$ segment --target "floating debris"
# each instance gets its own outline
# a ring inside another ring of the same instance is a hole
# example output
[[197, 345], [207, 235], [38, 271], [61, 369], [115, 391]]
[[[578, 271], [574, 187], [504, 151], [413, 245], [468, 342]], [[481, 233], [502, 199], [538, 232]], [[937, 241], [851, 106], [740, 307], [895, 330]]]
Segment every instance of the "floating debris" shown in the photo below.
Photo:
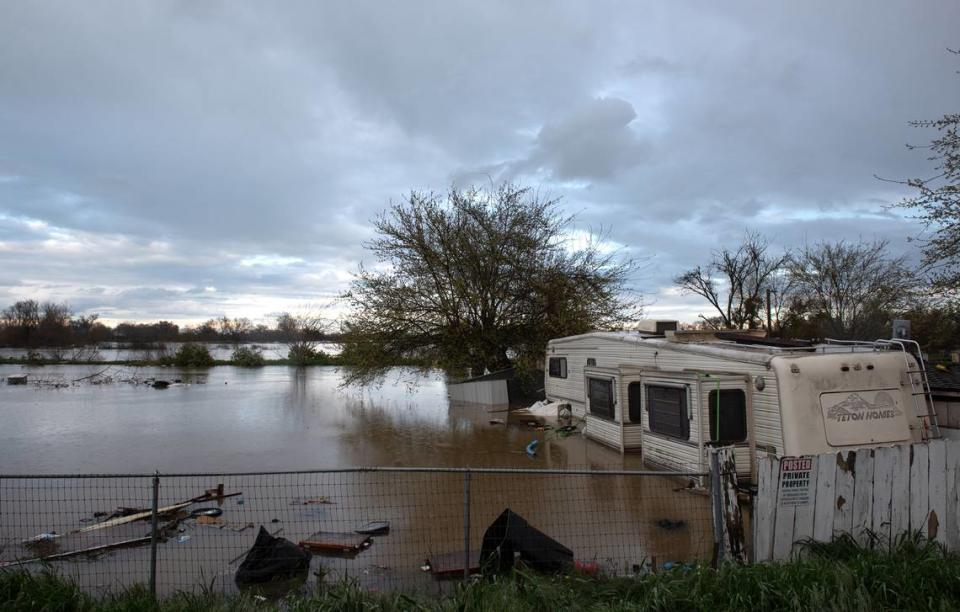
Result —
[[355, 553], [369, 546], [371, 541], [369, 536], [362, 534], [342, 532], [333, 532], [319, 531], [300, 541], [299, 545], [312, 551], [317, 552]]
[[656, 521], [656, 525], [666, 530], [674, 530], [682, 528], [686, 525], [685, 521], [681, 520], [676, 520], [676, 521], [664, 518]]
[[336, 504], [329, 497], [324, 496], [320, 497], [303, 500], [297, 499], [291, 500], [290, 505], [308, 505], [331, 504]]
[[390, 531], [390, 521], [373, 521], [355, 530], [355, 533], [359, 534], [375, 536], [387, 535]]

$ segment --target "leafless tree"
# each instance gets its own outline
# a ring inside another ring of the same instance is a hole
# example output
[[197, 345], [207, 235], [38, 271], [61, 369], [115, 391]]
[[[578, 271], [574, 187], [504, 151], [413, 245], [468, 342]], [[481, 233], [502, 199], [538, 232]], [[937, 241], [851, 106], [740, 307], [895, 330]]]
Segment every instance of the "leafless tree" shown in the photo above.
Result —
[[305, 365], [316, 359], [321, 353], [319, 347], [324, 338], [328, 325], [321, 315], [311, 312], [302, 312], [294, 314], [285, 311], [277, 316], [277, 328], [280, 333], [281, 341], [288, 347], [287, 358], [298, 365]]
[[41, 320], [40, 304], [34, 300], [20, 300], [3, 310], [2, 318], [5, 343], [20, 346], [34, 346], [38, 340], [36, 332]]
[[249, 334], [253, 331], [254, 327], [249, 318], [231, 318], [225, 315], [216, 319], [216, 326], [218, 331], [221, 336], [236, 345], [246, 339]]
[[[700, 295], [717, 311], [717, 318], [702, 316], [705, 322], [724, 329], [757, 329], [764, 325], [763, 311], [766, 304], [766, 289], [774, 289], [781, 300], [785, 299], [789, 283], [784, 273], [789, 254], [772, 254], [768, 240], [756, 232], [748, 232], [739, 246], [734, 250], [726, 248], [713, 252], [712, 259], [708, 264], [696, 267], [676, 277], [674, 281], [684, 293]], [[777, 315], [782, 304], [778, 302]]]
[[[939, 134], [926, 146], [908, 145], [909, 149], [925, 149], [929, 151], [928, 160], [934, 163], [933, 175], [925, 178], [915, 178], [897, 182], [908, 185], [917, 191], [917, 195], [903, 200], [899, 205], [917, 213], [919, 219], [924, 222], [929, 235], [922, 237], [924, 262], [932, 278], [934, 289], [955, 296], [960, 295], [960, 113], [952, 113], [935, 120], [917, 121], [911, 123], [914, 127], [933, 129]], [[951, 53], [960, 55], [960, 51], [950, 50]]]
[[861, 339], [870, 340], [889, 336], [889, 322], [893, 313], [908, 307], [916, 291], [918, 282], [915, 273], [907, 264], [904, 256], [893, 257], [888, 254], [888, 241], [848, 243], [843, 241], [834, 243], [824, 242], [806, 246], [792, 258], [790, 273], [796, 285], [795, 299], [791, 305], [793, 315], [812, 322], [821, 335], [845, 339]]

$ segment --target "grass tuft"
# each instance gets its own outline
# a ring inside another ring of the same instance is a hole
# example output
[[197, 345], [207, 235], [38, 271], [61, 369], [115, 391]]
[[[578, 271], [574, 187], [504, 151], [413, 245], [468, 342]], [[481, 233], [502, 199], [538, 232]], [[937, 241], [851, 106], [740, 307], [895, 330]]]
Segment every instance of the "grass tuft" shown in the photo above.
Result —
[[658, 611], [721, 610], [949, 610], [960, 609], [960, 555], [946, 552], [943, 547], [915, 533], [902, 535], [889, 546], [881, 546], [879, 538], [871, 537], [865, 546], [846, 536], [829, 543], [804, 542], [801, 557], [790, 563], [743, 566], [727, 564], [715, 570], [708, 567], [680, 568], [638, 578], [593, 578], [581, 575], [542, 576], [520, 569], [512, 573], [461, 584], [445, 597], [436, 598], [400, 593], [375, 593], [364, 590], [356, 581], [346, 580], [329, 585], [311, 596], [291, 595], [279, 601], [265, 601], [250, 595], [219, 595], [207, 587], [195, 593], [180, 592], [154, 604], [145, 588], [136, 586], [123, 592], [95, 598], [49, 570], [34, 574], [21, 571], [0, 572], [0, 610], [110, 611], [217, 611], [244, 612], [248, 610], [321, 611], [435, 611], [440, 612], [574, 610]]

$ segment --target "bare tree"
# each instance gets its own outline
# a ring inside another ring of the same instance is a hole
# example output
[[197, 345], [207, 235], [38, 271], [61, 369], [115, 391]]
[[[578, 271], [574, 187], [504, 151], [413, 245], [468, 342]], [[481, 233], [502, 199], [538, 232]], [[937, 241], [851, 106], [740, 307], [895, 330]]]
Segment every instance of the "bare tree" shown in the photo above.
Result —
[[834, 243], [823, 242], [806, 246], [792, 258], [790, 273], [796, 284], [796, 296], [791, 306], [794, 317], [800, 317], [813, 324], [813, 330], [819, 330], [820, 335], [846, 339], [861, 339], [868, 340], [889, 336], [889, 322], [893, 313], [909, 306], [917, 288], [916, 274], [906, 265], [905, 256], [891, 257], [888, 252], [888, 241], [880, 240], [853, 244], [842, 241]]
[[[758, 233], [748, 232], [739, 246], [735, 250], [725, 249], [713, 252], [712, 260], [704, 266], [698, 266], [676, 277], [674, 281], [684, 293], [700, 295], [717, 311], [717, 318], [700, 315], [708, 325], [724, 329], [756, 329], [763, 326], [763, 313], [766, 302], [766, 289], [776, 289], [781, 299], [786, 295], [788, 282], [784, 277], [784, 267], [789, 258], [788, 254], [771, 254], [769, 241]], [[779, 305], [777, 312], [779, 318]]]
[[[922, 238], [924, 263], [932, 277], [934, 289], [957, 296], [960, 292], [960, 113], [952, 113], [935, 120], [910, 122], [913, 127], [935, 129], [939, 135], [926, 146], [907, 145], [911, 149], [926, 149], [930, 152], [928, 159], [935, 164], [933, 176], [925, 178], [915, 178], [900, 182], [917, 190], [917, 195], [902, 201], [899, 205], [917, 212], [931, 234], [927, 237]], [[953, 54], [960, 54], [960, 51], [950, 50]]]
[[3, 326], [7, 343], [18, 346], [34, 346], [38, 340], [36, 332], [40, 324], [41, 318], [40, 304], [34, 300], [22, 300], [16, 302], [4, 310], [2, 314]]
[[243, 341], [253, 331], [254, 327], [249, 318], [231, 318], [225, 315], [216, 319], [217, 330], [221, 336], [236, 345]]
[[314, 313], [304, 312], [293, 314], [285, 312], [277, 315], [277, 328], [280, 333], [281, 341], [288, 347], [287, 358], [297, 365], [307, 365], [323, 355], [319, 347], [324, 338], [327, 324], [321, 316]]

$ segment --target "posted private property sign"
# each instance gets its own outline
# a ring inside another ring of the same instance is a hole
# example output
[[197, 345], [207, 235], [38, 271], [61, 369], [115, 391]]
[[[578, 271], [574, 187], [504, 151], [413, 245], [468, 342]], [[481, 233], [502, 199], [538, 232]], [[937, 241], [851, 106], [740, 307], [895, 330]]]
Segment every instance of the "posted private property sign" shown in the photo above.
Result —
[[811, 488], [812, 457], [781, 457], [780, 462], [778, 497], [778, 507], [793, 507], [810, 505], [813, 499]]

